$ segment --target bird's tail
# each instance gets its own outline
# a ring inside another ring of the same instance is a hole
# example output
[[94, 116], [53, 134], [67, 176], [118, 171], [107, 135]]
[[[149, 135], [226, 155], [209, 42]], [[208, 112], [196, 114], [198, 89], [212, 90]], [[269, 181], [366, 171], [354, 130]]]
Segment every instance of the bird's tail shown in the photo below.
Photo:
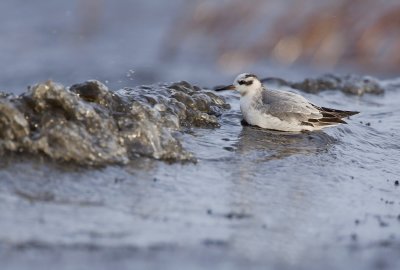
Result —
[[323, 115], [324, 113], [331, 116], [335, 116], [338, 118], [343, 118], [358, 114], [361, 112], [355, 111], [348, 111], [333, 109], [324, 107], [320, 107], [318, 108]]
[[328, 108], [324, 107], [320, 107], [313, 105], [313, 106], [319, 110], [323, 117], [318, 119], [309, 119], [308, 121], [312, 123], [315, 126], [323, 127], [334, 126], [340, 124], [348, 124], [342, 119], [353, 115], [360, 113], [356, 111], [346, 111]]

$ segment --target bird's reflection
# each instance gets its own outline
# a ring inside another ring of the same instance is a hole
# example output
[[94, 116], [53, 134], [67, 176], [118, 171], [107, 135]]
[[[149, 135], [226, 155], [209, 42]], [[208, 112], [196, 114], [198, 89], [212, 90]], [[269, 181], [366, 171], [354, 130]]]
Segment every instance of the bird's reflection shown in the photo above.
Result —
[[337, 140], [331, 136], [323, 132], [297, 133], [282, 132], [278, 131], [262, 129], [257, 127], [247, 125], [243, 125], [243, 128], [239, 135], [239, 139], [236, 146], [237, 152], [238, 153], [246, 155], [254, 155], [255, 160], [260, 162], [265, 161], [285, 158], [290, 156], [299, 154], [306, 155], [313, 154], [324, 151], [330, 148]]

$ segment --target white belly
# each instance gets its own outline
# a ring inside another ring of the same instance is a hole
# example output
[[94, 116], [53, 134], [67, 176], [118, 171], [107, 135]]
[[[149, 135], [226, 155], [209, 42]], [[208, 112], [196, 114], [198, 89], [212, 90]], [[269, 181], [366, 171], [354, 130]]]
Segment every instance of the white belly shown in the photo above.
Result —
[[257, 126], [262, 128], [269, 129], [285, 131], [290, 131], [294, 132], [298, 131], [302, 131], [309, 128], [303, 126], [298, 123], [291, 122], [287, 121], [283, 121], [278, 118], [261, 112], [255, 109], [252, 105], [252, 99], [245, 96], [240, 99], [240, 106], [243, 117], [246, 122], [251, 125]]

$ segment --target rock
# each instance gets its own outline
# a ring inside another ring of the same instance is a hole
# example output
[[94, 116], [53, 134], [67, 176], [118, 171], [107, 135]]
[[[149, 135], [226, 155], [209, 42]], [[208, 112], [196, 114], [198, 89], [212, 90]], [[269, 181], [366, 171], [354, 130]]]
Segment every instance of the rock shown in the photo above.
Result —
[[42, 153], [53, 159], [87, 165], [103, 165], [113, 163], [126, 163], [133, 158], [139, 156], [146, 156], [158, 159], [174, 161], [194, 160], [193, 155], [184, 150], [179, 141], [174, 135], [184, 128], [199, 127], [219, 127], [218, 118], [229, 105], [225, 103], [224, 99], [212, 93], [191, 85], [186, 82], [177, 83], [170, 85], [162, 84], [123, 89], [116, 91], [110, 91], [103, 83], [96, 81], [88, 81], [80, 84], [76, 84], [68, 88], [53, 82], [49, 81], [31, 87], [28, 92], [18, 97], [11, 97], [7, 95], [0, 95], [0, 153], [7, 151], [15, 152]]
[[338, 90], [343, 92], [347, 94], [356, 95], [362, 95], [366, 93], [375, 94], [384, 94], [384, 88], [379, 81], [375, 78], [368, 76], [349, 75], [343, 76], [338, 76], [330, 74], [328, 74], [315, 78], [307, 78], [300, 82], [290, 82], [283, 79], [277, 78], [266, 78], [261, 81], [266, 83], [277, 84], [283, 86], [288, 86], [305, 92], [312, 93], [316, 94], [322, 91], [331, 90]]

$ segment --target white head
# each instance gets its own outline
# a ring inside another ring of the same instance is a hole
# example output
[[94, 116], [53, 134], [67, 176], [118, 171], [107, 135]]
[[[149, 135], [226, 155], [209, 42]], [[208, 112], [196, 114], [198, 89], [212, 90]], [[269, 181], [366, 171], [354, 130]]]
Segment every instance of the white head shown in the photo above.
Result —
[[228, 90], [236, 90], [243, 96], [249, 93], [255, 93], [261, 89], [262, 85], [259, 79], [255, 75], [247, 73], [243, 73], [243, 74], [238, 75], [234, 81], [233, 85], [229, 85], [221, 88], [216, 89], [217, 91]]

